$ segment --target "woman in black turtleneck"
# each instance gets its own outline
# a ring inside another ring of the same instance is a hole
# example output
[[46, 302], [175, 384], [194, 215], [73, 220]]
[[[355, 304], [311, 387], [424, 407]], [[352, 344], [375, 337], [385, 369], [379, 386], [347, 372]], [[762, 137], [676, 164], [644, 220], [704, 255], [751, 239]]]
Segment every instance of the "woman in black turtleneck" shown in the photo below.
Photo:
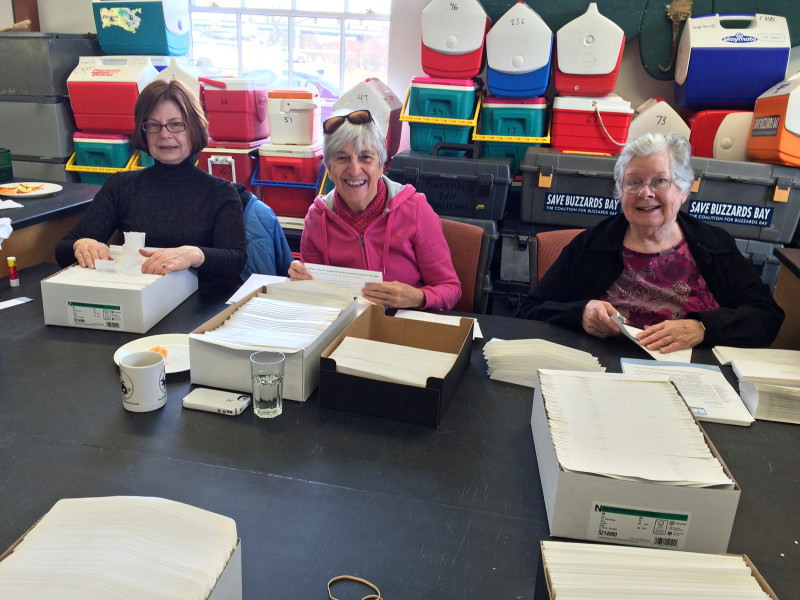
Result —
[[56, 246], [56, 259], [61, 266], [67, 266], [77, 261], [81, 267], [94, 268], [94, 260], [110, 258], [106, 242], [116, 230], [144, 232], [146, 245], [158, 250], [140, 250], [146, 259], [142, 266], [142, 273], [161, 274], [193, 267], [202, 276], [237, 279], [246, 261], [246, 235], [239, 195], [231, 184], [206, 173], [195, 166], [196, 155], [208, 144], [208, 125], [199, 102], [180, 81], [157, 80], [148, 85], [139, 95], [134, 109], [135, 129], [133, 140], [137, 149], [148, 152], [155, 161], [154, 166], [142, 170], [117, 172], [107, 180], [79, 222]]

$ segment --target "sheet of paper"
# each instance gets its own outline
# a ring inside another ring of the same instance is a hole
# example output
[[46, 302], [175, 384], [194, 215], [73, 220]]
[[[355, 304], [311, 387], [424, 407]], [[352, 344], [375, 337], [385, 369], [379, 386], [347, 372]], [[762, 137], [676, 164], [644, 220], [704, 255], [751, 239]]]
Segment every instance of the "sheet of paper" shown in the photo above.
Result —
[[728, 382], [719, 368], [713, 365], [703, 365], [694, 363], [658, 362], [626, 358], [620, 360], [623, 373], [642, 376], [655, 375], [667, 375], [674, 383], [692, 412], [698, 420], [721, 423], [748, 426], [755, 420], [739, 396]]
[[9, 199], [5, 200], [0, 200], [0, 210], [15, 208], [20, 208], [24, 206], [19, 203]]
[[227, 300], [226, 304], [232, 304], [244, 298], [253, 292], [264, 286], [275, 283], [285, 282], [289, 280], [287, 277], [268, 275], [256, 274], [252, 274], [232, 296]]
[[32, 299], [27, 297], [21, 297], [10, 300], [0, 302], [0, 310], [8, 308], [14, 306], [32, 301]]
[[691, 363], [692, 348], [674, 351], [667, 353], [663, 353], [659, 351], [650, 351], [643, 346], [636, 337], [637, 334], [642, 332], [643, 330], [626, 324], [619, 313], [611, 318], [619, 326], [621, 333], [646, 352], [656, 360], [661, 361]]
[[367, 283], [383, 283], [383, 274], [379, 271], [372, 271], [306, 263], [307, 270], [314, 280], [346, 288], [350, 290], [354, 296], [361, 296], [361, 291]]
[[[452, 315], [443, 315], [443, 314], [414, 310], [400, 309], [395, 312], [395, 317], [419, 320], [434, 322], [457, 326], [460, 325], [460, 319], [463, 317]], [[473, 328], [473, 339], [479, 339], [483, 338], [479, 323], [477, 318], [473, 318], [474, 325]]]

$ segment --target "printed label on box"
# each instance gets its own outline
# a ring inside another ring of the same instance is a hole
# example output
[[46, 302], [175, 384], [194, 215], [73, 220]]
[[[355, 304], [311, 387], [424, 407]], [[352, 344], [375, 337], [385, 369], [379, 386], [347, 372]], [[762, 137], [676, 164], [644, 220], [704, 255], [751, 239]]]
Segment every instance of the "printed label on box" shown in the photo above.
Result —
[[613, 506], [596, 501], [592, 503], [587, 534], [587, 539], [613, 543], [628, 544], [643, 547], [683, 550], [685, 544], [690, 522], [691, 515], [674, 513], [633, 507]]
[[123, 315], [121, 306], [94, 304], [82, 302], [67, 301], [68, 315], [68, 319], [74, 326], [80, 326], [103, 327], [113, 329], [121, 329], [123, 325]]
[[545, 194], [544, 210], [556, 212], [566, 212], [593, 215], [606, 216], [617, 215], [620, 211], [620, 205], [618, 199], [611, 197], [595, 196], [575, 194], [551, 193]]
[[701, 201], [691, 201], [688, 213], [701, 220], [759, 227], [770, 227], [773, 216], [774, 208], [749, 205]]

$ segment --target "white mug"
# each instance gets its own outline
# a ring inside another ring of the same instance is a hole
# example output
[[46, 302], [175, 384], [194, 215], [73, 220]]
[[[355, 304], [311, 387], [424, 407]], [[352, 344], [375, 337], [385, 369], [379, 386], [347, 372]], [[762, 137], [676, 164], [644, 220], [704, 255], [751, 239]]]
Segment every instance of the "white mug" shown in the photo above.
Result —
[[128, 354], [120, 358], [119, 363], [123, 408], [133, 412], [147, 412], [163, 407], [167, 400], [166, 387], [165, 358], [161, 353], [149, 351]]

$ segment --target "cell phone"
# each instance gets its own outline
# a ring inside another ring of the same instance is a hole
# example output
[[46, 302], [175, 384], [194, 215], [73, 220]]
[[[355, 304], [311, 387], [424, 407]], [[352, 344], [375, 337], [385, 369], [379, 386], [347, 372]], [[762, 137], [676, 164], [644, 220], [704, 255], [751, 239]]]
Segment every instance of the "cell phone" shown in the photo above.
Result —
[[233, 416], [241, 414], [250, 404], [251, 398], [249, 394], [237, 392], [198, 387], [185, 396], [183, 400], [183, 408], [202, 410], [215, 413]]

